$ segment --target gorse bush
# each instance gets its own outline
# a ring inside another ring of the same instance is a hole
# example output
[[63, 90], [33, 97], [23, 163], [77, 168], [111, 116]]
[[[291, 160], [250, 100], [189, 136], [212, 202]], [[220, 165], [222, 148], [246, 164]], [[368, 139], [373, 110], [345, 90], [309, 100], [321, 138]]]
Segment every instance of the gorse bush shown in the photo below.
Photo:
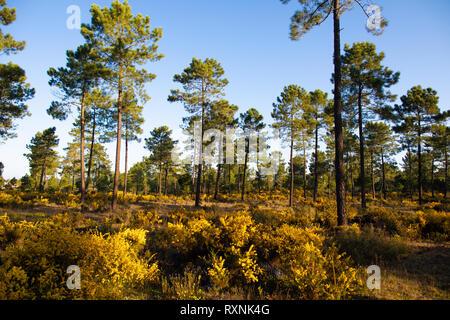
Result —
[[[124, 229], [113, 235], [103, 235], [97, 232], [91, 233], [78, 233], [73, 228], [62, 225], [57, 219], [33, 224], [18, 224], [9, 222], [7, 217], [2, 217], [0, 236], [4, 248], [1, 253], [0, 278], [0, 299], [116, 299], [125, 298], [128, 292], [146, 285], [157, 278], [159, 269], [156, 262], [152, 262], [153, 255], [143, 252], [146, 239], [146, 231], [139, 229]], [[81, 290], [69, 290], [66, 285], [66, 281], [69, 276], [66, 271], [70, 265], [78, 265], [81, 271]], [[21, 241], [9, 239], [5, 241], [5, 230], [17, 229], [23, 235]]]

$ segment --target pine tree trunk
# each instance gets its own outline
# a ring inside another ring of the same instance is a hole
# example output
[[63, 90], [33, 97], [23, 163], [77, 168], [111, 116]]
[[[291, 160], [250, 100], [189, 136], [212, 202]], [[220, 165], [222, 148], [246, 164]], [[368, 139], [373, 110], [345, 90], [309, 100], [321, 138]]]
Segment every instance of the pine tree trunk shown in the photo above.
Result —
[[372, 191], [372, 195], [373, 199], [376, 199], [375, 189], [374, 174], [374, 167], [373, 158], [373, 154], [372, 152], [370, 153], [371, 159], [371, 175]]
[[[80, 183], [81, 205], [81, 209], [82, 213], [84, 211], [85, 197], [85, 163], [84, 146], [85, 140], [84, 142], [85, 130], [85, 94], [83, 91], [83, 94], [81, 104], [80, 127], [80, 158], [81, 176]], [[85, 89], [82, 90], [85, 91]]]
[[447, 196], [447, 191], [448, 173], [448, 161], [447, 144], [447, 137], [445, 140], [445, 152], [444, 158], [445, 156], [445, 170], [444, 185], [445, 183], [444, 190], [444, 197], [446, 200]]
[[408, 158], [409, 182], [409, 187], [410, 199], [412, 202], [413, 198], [413, 187], [412, 170], [412, 160], [410, 147], [408, 144], [408, 149], [407, 154], [408, 152]]
[[383, 147], [381, 150], [382, 172], [382, 198], [386, 200], [386, 184], [385, 169], [384, 154]]
[[112, 206], [112, 210], [117, 210], [118, 194], [119, 183], [120, 169], [120, 158], [121, 150], [122, 128], [122, 94], [121, 79], [120, 81], [119, 88], [118, 101], [117, 112], [118, 110], [117, 129], [117, 135], [116, 148], [115, 163], [114, 184], [113, 191]]
[[335, 134], [335, 149], [336, 149], [335, 162], [336, 192], [337, 214], [338, 226], [347, 225], [348, 221], [347, 222], [344, 176], [343, 153], [344, 146], [343, 143], [342, 106], [341, 97], [341, 66], [340, 43], [340, 0], [334, 0], [333, 4], [334, 32], [334, 64], [335, 68], [334, 81], [335, 86], [334, 91], [334, 112]]
[[[291, 131], [291, 136], [290, 155], [290, 167], [291, 173], [290, 190], [289, 203], [289, 207], [291, 207], [293, 206], [293, 202], [294, 184], [294, 172], [293, 159], [293, 155], [294, 139], [293, 134]], [[292, 121], [292, 117], [291, 115], [291, 119]]]
[[358, 118], [359, 136], [359, 140], [360, 166], [360, 179], [361, 201], [361, 208], [364, 209], [368, 206], [366, 205], [365, 192], [365, 165], [364, 142], [363, 125], [362, 104], [362, 88], [359, 84], [358, 97]]
[[39, 191], [40, 193], [44, 192], [44, 189], [43, 184], [45, 172], [46, 164], [47, 159], [45, 157], [44, 160], [41, 170], [41, 173], [39, 185]]
[[421, 128], [421, 117], [419, 113], [418, 122], [418, 173], [419, 193], [419, 205], [422, 205], [423, 201], [423, 189], [422, 166], [422, 162], [421, 143], [422, 145], [421, 138], [421, 133], [422, 135]]
[[217, 172], [215, 185], [214, 200], [217, 200], [218, 192], [219, 192], [220, 178], [222, 165], [219, 163], [217, 166]]
[[432, 157], [431, 166], [431, 185], [432, 197], [434, 198], [435, 194], [434, 196], [434, 157]]
[[303, 184], [304, 195], [305, 201], [307, 197], [307, 192], [306, 187], [307, 189], [306, 172], [306, 146], [304, 143], [303, 154], [303, 174], [304, 186]]
[[88, 170], [86, 184], [86, 191], [87, 189], [88, 191], [91, 180], [91, 170], [93, 158], [94, 150], [95, 139], [96, 121], [96, 114], [95, 109], [94, 107], [93, 119], [93, 123], [91, 139], [91, 143], [89, 157], [88, 166]]
[[236, 185], [238, 194], [239, 194], [241, 190], [239, 189], [241, 189], [240, 184], [241, 186], [241, 165], [238, 164], [237, 167], [238, 165], [238, 170], [237, 181]]
[[167, 195], [167, 189], [168, 177], [168, 173], [169, 169], [167, 165], [165, 169], [165, 174], [164, 189], [164, 195]]
[[[313, 199], [315, 203], [317, 201], [318, 181], [318, 125], [316, 125], [315, 128], [315, 150], [314, 169], [314, 184]], [[316, 121], [318, 120], [317, 118]]]
[[354, 179], [353, 170], [353, 166], [352, 164], [350, 168], [351, 184], [351, 197], [353, 201], [354, 198]]
[[245, 191], [246, 177], [247, 165], [248, 161], [249, 145], [249, 141], [246, 141], [246, 151], [244, 165], [243, 178], [242, 183], [242, 187], [241, 200], [244, 201]]
[[125, 162], [124, 181], [124, 189], [123, 194], [124, 202], [127, 192], [127, 186], [128, 168], [128, 127], [128, 122], [126, 122], [125, 125]]
[[159, 185], [158, 192], [160, 196], [162, 192], [162, 163], [160, 163], [159, 168]]

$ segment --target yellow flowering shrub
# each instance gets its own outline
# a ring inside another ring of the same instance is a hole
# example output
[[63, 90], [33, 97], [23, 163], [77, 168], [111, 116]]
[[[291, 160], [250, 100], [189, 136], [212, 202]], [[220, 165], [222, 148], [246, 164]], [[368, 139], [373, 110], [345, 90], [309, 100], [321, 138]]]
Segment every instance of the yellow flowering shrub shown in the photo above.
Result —
[[[1, 254], [0, 277], [0, 299], [119, 299], [124, 297], [128, 291], [140, 287], [156, 279], [159, 270], [156, 263], [151, 262], [152, 256], [142, 252], [145, 242], [145, 235], [147, 231], [136, 229], [125, 229], [115, 234], [109, 235], [103, 235], [99, 233], [78, 233], [71, 228], [58, 224], [51, 220], [26, 226], [27, 230], [22, 242], [8, 245]], [[81, 290], [69, 290], [65, 284], [69, 275], [65, 273], [70, 265], [77, 265], [81, 271]]]
[[249, 249], [245, 252], [243, 256], [238, 259], [238, 263], [240, 267], [245, 280], [247, 283], [251, 283], [258, 282], [258, 277], [262, 272], [261, 268], [258, 265], [256, 261], [257, 255], [253, 245], [251, 245]]
[[225, 289], [229, 286], [230, 277], [230, 273], [224, 265], [225, 261], [224, 258], [213, 253], [211, 256], [211, 265], [207, 271], [214, 289], [218, 291]]

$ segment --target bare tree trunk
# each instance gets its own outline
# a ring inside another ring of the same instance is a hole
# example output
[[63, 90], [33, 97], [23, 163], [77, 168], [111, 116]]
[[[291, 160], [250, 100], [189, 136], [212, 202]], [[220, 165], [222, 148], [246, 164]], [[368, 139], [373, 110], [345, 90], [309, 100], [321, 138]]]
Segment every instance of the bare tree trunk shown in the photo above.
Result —
[[306, 187], [307, 189], [306, 172], [306, 146], [303, 138], [304, 147], [303, 150], [303, 174], [304, 186], [303, 184], [304, 195], [305, 201], [307, 197], [307, 192]]
[[159, 168], [160, 169], [159, 172], [159, 187], [158, 192], [160, 196], [162, 192], [162, 163], [160, 163]]
[[242, 184], [242, 189], [241, 200], [244, 201], [245, 191], [246, 177], [247, 165], [248, 161], [249, 145], [249, 141], [246, 141], [246, 151], [244, 165], [243, 177]]
[[88, 168], [86, 184], [86, 190], [90, 189], [89, 188], [89, 185], [91, 181], [91, 170], [93, 158], [94, 150], [95, 139], [96, 121], [96, 112], [94, 107], [93, 114], [93, 125], [92, 130], [90, 151], [89, 155]]
[[204, 85], [204, 81], [202, 78], [202, 106], [201, 127], [201, 133], [199, 149], [199, 161], [198, 168], [197, 181], [196, 190], [195, 207], [200, 207], [201, 201], [200, 196], [201, 198], [201, 187], [203, 156], [203, 149], [204, 127], [205, 108], [204, 89], [205, 91]]
[[423, 187], [422, 168], [422, 163], [421, 144], [422, 144], [421, 137], [422, 134], [421, 129], [421, 117], [419, 113], [418, 130], [418, 169], [419, 197], [419, 205], [422, 205], [423, 201]]
[[238, 165], [237, 185], [236, 183], [237, 191], [239, 194], [241, 190], [240, 186], [241, 184], [242, 175], [241, 174], [241, 165], [238, 164], [237, 167]]
[[228, 173], [228, 193], [231, 194], [232, 192], [231, 177], [231, 170], [232, 166], [231, 164], [227, 167], [229, 168]]
[[[291, 207], [293, 206], [293, 202], [294, 184], [294, 172], [293, 159], [293, 155], [294, 139], [293, 134], [291, 131], [291, 136], [290, 155], [290, 167], [291, 173], [290, 190], [289, 203], [289, 207]], [[292, 120], [292, 113], [291, 115], [291, 122]]]
[[432, 197], [433, 199], [435, 195], [434, 190], [434, 158], [432, 155], [431, 168], [431, 185]]
[[45, 158], [44, 157], [44, 161], [42, 166], [40, 179], [39, 186], [39, 191], [40, 193], [44, 192], [44, 185], [43, 185], [45, 173], [46, 163], [47, 159]]
[[445, 173], [444, 184], [445, 182], [444, 191], [444, 197], [446, 200], [447, 196], [447, 191], [448, 173], [448, 161], [447, 144], [447, 138], [446, 136], [445, 143], [445, 150], [444, 154], [445, 160]]
[[384, 152], [383, 148], [381, 148], [381, 152], [382, 170], [382, 198], [385, 199], [386, 199], [386, 185], [385, 168], [384, 156]]
[[128, 121], [126, 121], [125, 124], [125, 162], [124, 181], [124, 187], [123, 196], [125, 202], [125, 199], [127, 191], [127, 186], [128, 168]]
[[83, 88], [83, 94], [81, 102], [80, 126], [80, 156], [81, 178], [80, 182], [81, 204], [81, 209], [82, 213], [84, 211], [85, 197], [85, 165], [84, 161], [85, 161], [84, 151], [85, 125], [85, 88]]
[[375, 189], [374, 174], [374, 170], [373, 166], [374, 168], [373, 161], [373, 154], [372, 152], [370, 153], [371, 159], [371, 175], [372, 191], [372, 195], [373, 199], [376, 199]]
[[214, 200], [217, 200], [218, 192], [219, 192], [220, 178], [222, 165], [219, 163], [218, 162], [217, 169], [216, 181], [215, 185]]
[[333, 4], [334, 32], [334, 67], [335, 65], [334, 82], [335, 86], [334, 91], [334, 112], [335, 134], [335, 149], [336, 149], [335, 162], [336, 192], [337, 214], [338, 226], [347, 225], [348, 221], [347, 221], [344, 177], [343, 152], [344, 147], [343, 145], [342, 114], [341, 91], [341, 66], [340, 43], [340, 0], [334, 0]]
[[168, 177], [168, 173], [169, 169], [168, 166], [166, 166], [165, 171], [164, 186], [164, 195], [167, 195], [167, 189]]
[[[314, 184], [313, 199], [315, 203], [317, 201], [318, 181], [318, 126], [316, 123], [315, 130], [315, 150], [314, 169]], [[318, 120], [317, 118], [316, 121]]]
[[409, 176], [409, 189], [411, 202], [413, 199], [413, 187], [412, 170], [412, 160], [410, 148], [408, 145], [408, 158]]
[[361, 208], [364, 209], [368, 206], [366, 205], [365, 190], [365, 165], [364, 142], [363, 125], [362, 104], [362, 88], [359, 84], [358, 93], [358, 116], [359, 138], [359, 142], [360, 164], [360, 180], [361, 202]]
[[112, 210], [117, 210], [118, 194], [119, 183], [120, 169], [120, 158], [121, 150], [122, 128], [122, 101], [123, 97], [122, 86], [122, 76], [120, 75], [119, 79], [118, 102], [117, 109], [118, 113], [117, 126], [116, 148], [115, 163], [114, 184], [113, 191], [112, 206]]
[[354, 198], [354, 180], [353, 169], [353, 165], [350, 166], [351, 183], [351, 197], [353, 201]]

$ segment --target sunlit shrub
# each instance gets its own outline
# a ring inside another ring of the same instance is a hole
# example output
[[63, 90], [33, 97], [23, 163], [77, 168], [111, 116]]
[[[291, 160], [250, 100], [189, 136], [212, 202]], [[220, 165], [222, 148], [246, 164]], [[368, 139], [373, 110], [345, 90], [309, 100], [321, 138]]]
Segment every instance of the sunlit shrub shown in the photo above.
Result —
[[[1, 256], [0, 277], [0, 299], [7, 299], [19, 298], [24, 299], [122, 299], [129, 290], [139, 288], [156, 279], [158, 272], [158, 265], [150, 261], [152, 256], [143, 254], [142, 250], [145, 243], [145, 230], [139, 230], [125, 229], [114, 235], [104, 235], [97, 233], [77, 233], [71, 227], [66, 227], [49, 220], [29, 227], [22, 243], [13, 245], [7, 245]], [[81, 270], [81, 290], [69, 290], [66, 285], [67, 276], [66, 271], [69, 265], [78, 265]], [[16, 292], [15, 288], [22, 288]]]

